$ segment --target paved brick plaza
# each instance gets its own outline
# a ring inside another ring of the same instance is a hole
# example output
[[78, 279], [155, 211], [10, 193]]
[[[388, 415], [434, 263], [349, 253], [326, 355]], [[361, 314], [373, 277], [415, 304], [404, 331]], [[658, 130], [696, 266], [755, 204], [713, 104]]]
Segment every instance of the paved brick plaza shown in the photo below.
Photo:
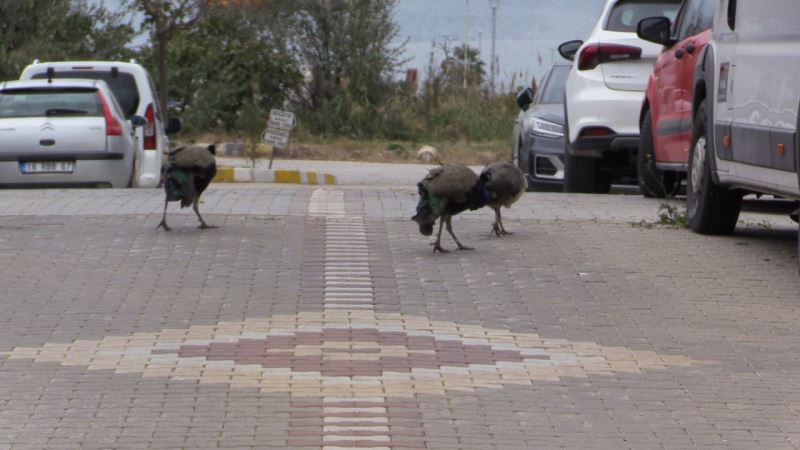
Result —
[[656, 222], [659, 202], [634, 196], [529, 194], [505, 216], [512, 237], [491, 238], [491, 212], [468, 213], [453, 222], [458, 237], [477, 250], [436, 256], [410, 220], [416, 199], [412, 190], [250, 186], [212, 188], [204, 198], [203, 215], [221, 229], [197, 231], [194, 216], [171, 205], [169, 221], [175, 232], [154, 231], [164, 199], [156, 190], [0, 191], [0, 448], [427, 448], [431, 449], [610, 448], [795, 448], [800, 446], [800, 284], [795, 263], [796, 226], [784, 216], [748, 212], [734, 237], [709, 237], [646, 222]]

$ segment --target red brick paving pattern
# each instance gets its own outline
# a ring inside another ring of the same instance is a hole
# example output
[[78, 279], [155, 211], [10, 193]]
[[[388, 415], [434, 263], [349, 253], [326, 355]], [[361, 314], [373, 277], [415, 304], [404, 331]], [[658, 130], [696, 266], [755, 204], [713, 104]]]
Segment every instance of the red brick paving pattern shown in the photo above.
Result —
[[[437, 339], [430, 336], [411, 336], [402, 332], [383, 332], [372, 329], [327, 329], [320, 332], [301, 332], [288, 336], [269, 336], [264, 339], [240, 339], [235, 342], [213, 342], [207, 345], [183, 345], [177, 350], [154, 350], [153, 354], [177, 354], [181, 358], [204, 357], [210, 361], [232, 361], [238, 364], [256, 364], [268, 368], [290, 368], [295, 371], [308, 371], [319, 372], [324, 376], [378, 376], [388, 371], [399, 372], [410, 372], [412, 368], [438, 369], [444, 366], [466, 367], [470, 364], [495, 364], [499, 362], [521, 362], [532, 356], [523, 356], [518, 350], [496, 350], [487, 345], [466, 344], [462, 341]], [[398, 350], [406, 352], [408, 356], [379, 356], [384, 350]], [[319, 354], [309, 355], [297, 355], [298, 350], [307, 350], [311, 347], [319, 347]], [[332, 358], [328, 355], [346, 353], [368, 358]], [[331, 343], [351, 343], [349, 348], [333, 347]], [[370, 343], [377, 346], [363, 348]], [[543, 355], [542, 360], [550, 357]]]

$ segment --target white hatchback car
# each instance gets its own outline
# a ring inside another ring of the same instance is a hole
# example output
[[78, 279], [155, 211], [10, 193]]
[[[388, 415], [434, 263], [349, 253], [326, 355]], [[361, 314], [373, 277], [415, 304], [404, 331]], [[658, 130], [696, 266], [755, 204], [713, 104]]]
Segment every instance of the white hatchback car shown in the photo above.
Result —
[[655, 61], [663, 47], [640, 39], [636, 29], [641, 19], [658, 16], [675, 19], [681, 0], [608, 0], [596, 26], [586, 41], [571, 41], [561, 45], [558, 50], [564, 58], [574, 61], [566, 86], [566, 99], [567, 151], [565, 161], [564, 187], [566, 192], [607, 192], [613, 180], [636, 176], [636, 158], [639, 142], [639, 115], [647, 83]]
[[135, 62], [87, 61], [48, 62], [41, 63], [36, 61], [24, 69], [20, 80], [43, 79], [47, 77], [48, 67], [54, 70], [54, 78], [89, 79], [101, 79], [108, 84], [121, 106], [127, 120], [138, 115], [146, 119], [146, 125], [137, 128], [136, 133], [138, 144], [133, 163], [134, 177], [134, 187], [157, 187], [160, 180], [163, 155], [169, 151], [169, 135], [180, 131], [181, 124], [178, 119], [172, 117], [166, 127], [161, 113], [157, 94], [153, 81], [145, 68]]
[[145, 119], [135, 115], [130, 122], [125, 119], [124, 114], [107, 84], [101, 80], [62, 79], [0, 82], [0, 186], [94, 186], [127, 187], [133, 183], [133, 163], [136, 144], [133, 125], [142, 125]]

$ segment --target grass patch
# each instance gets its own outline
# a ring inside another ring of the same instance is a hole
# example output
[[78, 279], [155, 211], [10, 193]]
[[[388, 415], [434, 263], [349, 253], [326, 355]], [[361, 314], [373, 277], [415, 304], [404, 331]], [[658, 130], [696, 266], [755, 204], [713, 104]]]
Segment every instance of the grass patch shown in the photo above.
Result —
[[[424, 142], [376, 139], [327, 138], [300, 134], [297, 138], [293, 138], [288, 149], [278, 151], [275, 155], [277, 159], [294, 159], [348, 161], [391, 163], [416, 163], [417, 151], [424, 145], [430, 145], [438, 149], [444, 163], [454, 163], [470, 165], [483, 165], [498, 161], [509, 161], [511, 157], [511, 139], [504, 141], [456, 142], [458, 141]], [[186, 140], [192, 142], [235, 142], [238, 137], [221, 134], [202, 134]], [[272, 150], [268, 145], [260, 144], [257, 151], [259, 159], [269, 159]]]

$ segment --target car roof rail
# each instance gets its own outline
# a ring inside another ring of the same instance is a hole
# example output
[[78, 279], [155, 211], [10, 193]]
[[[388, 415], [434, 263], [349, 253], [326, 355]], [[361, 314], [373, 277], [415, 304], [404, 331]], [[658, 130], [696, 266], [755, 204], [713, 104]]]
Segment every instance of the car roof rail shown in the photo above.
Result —
[[137, 63], [136, 59], [132, 58], [131, 58], [129, 62], [132, 64], [137, 64]]
[[34, 59], [32, 63], [33, 64], [39, 64], [40, 62], [41, 61], [37, 58], [38, 59]]

